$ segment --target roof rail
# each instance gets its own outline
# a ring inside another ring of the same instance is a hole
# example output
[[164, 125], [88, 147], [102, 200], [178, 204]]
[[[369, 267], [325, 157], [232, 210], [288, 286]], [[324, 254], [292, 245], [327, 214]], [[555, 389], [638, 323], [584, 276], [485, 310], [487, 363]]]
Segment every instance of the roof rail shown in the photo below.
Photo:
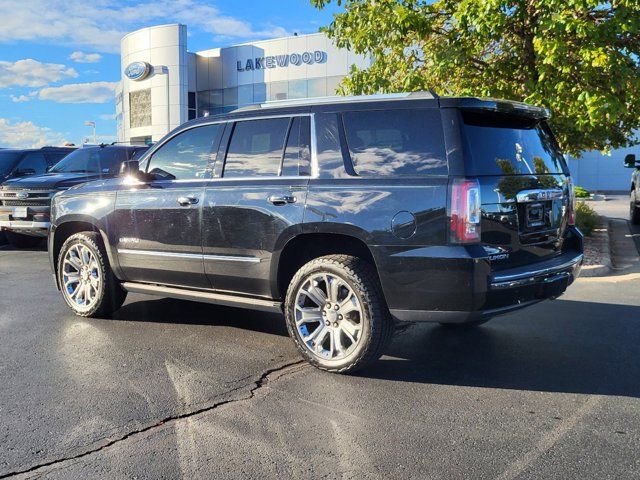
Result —
[[361, 95], [345, 96], [330, 96], [280, 100], [270, 101], [260, 104], [250, 105], [233, 110], [232, 112], [237, 112], [250, 111], [258, 109], [275, 108], [289, 106], [321, 105], [328, 104], [336, 104], [352, 102], [385, 101], [412, 99], [432, 99], [439, 98], [433, 91], [419, 91], [417, 92], [394, 93], [384, 94]]

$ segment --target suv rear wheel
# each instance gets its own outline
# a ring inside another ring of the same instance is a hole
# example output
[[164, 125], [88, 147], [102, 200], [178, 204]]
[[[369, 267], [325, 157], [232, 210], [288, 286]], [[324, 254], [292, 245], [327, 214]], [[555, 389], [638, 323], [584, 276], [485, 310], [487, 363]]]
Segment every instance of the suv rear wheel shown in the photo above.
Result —
[[127, 292], [121, 288], [110, 267], [101, 239], [96, 232], [87, 231], [71, 235], [64, 243], [59, 254], [57, 271], [59, 284], [65, 300], [68, 305], [77, 315], [86, 317], [109, 316], [121, 307], [125, 300]]
[[630, 197], [630, 220], [632, 224], [636, 225], [640, 225], [640, 208], [638, 205], [638, 200], [635, 188], [631, 190]]
[[19, 234], [10, 231], [6, 231], [5, 233], [7, 241], [13, 246], [17, 248], [32, 248], [37, 246], [42, 243], [42, 238], [34, 236]]
[[288, 288], [285, 304], [286, 321], [289, 334], [303, 357], [316, 367], [327, 371], [345, 373], [360, 369], [379, 358], [392, 337], [394, 326], [385, 304], [375, 270], [369, 263], [359, 258], [345, 255], [331, 255], [315, 259], [306, 264], [296, 273]]

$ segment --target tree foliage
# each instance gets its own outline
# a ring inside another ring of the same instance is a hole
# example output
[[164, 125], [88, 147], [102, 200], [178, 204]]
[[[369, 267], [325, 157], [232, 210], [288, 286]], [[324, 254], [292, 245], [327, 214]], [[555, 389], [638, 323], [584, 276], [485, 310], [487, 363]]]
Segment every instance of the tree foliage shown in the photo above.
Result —
[[[502, 98], [523, 101], [549, 108], [553, 114], [551, 123], [564, 150], [576, 156], [583, 150], [595, 149], [604, 151], [631, 144], [634, 130], [640, 128], [640, 0], [602, 2], [585, 0], [436, 0], [335, 0], [344, 9], [325, 30], [339, 46], [370, 57], [373, 63], [365, 70], [354, 68], [341, 85], [341, 93], [362, 94], [382, 92], [413, 91], [430, 89], [442, 95], [477, 96]], [[316, 7], [322, 8], [332, 0], [311, 0]]]

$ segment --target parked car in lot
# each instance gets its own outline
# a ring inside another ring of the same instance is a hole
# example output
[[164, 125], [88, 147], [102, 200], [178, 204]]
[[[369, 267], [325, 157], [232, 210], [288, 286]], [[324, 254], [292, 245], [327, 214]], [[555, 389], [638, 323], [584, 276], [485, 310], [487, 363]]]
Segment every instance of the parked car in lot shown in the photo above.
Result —
[[637, 160], [635, 154], [630, 154], [625, 156], [625, 167], [634, 169], [631, 176], [630, 197], [630, 220], [633, 225], [640, 225], [640, 161]]
[[[123, 162], [131, 159], [134, 155], [146, 151], [147, 147], [102, 145], [79, 149], [65, 156], [45, 173], [37, 175], [20, 176], [4, 182], [0, 187], [0, 230], [4, 232], [9, 243], [18, 248], [36, 246], [47, 234], [50, 222], [50, 198], [56, 193], [85, 182], [103, 178], [116, 177]], [[6, 152], [0, 150], [0, 157]]]
[[147, 152], [140, 162], [125, 162], [121, 178], [86, 184], [54, 196], [48, 249], [56, 282], [68, 306], [80, 316], [108, 316], [122, 305], [128, 291], [278, 312], [284, 310], [288, 330], [302, 356], [321, 369], [342, 373], [359, 369], [381, 356], [396, 327], [404, 322], [431, 321], [451, 325], [477, 325], [494, 316], [561, 295], [579, 273], [583, 256], [583, 237], [575, 226], [571, 176], [546, 121], [547, 110], [513, 102], [467, 98], [441, 98], [426, 93], [288, 101], [241, 109], [226, 115], [195, 120], [178, 128]]
[[75, 147], [44, 147], [37, 149], [0, 149], [0, 184], [9, 179], [42, 174], [70, 153], [74, 151]]

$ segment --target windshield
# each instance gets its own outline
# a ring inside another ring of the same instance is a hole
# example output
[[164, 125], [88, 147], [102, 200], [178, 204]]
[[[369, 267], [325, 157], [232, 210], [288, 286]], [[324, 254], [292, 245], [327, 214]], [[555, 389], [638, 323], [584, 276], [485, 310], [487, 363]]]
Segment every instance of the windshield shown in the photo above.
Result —
[[20, 153], [14, 152], [0, 152], [0, 175], [6, 175], [11, 172], [17, 161], [20, 156]]
[[96, 147], [92, 148], [85, 148], [79, 149], [71, 153], [55, 165], [50, 171], [54, 173], [80, 173], [103, 174], [107, 175], [119, 173], [121, 162], [128, 160], [128, 150], [121, 148], [109, 148]]
[[526, 118], [487, 113], [463, 112], [464, 125], [463, 129], [466, 147], [469, 175], [519, 175], [561, 174], [567, 171], [564, 159], [557, 146], [554, 138], [546, 123]]

